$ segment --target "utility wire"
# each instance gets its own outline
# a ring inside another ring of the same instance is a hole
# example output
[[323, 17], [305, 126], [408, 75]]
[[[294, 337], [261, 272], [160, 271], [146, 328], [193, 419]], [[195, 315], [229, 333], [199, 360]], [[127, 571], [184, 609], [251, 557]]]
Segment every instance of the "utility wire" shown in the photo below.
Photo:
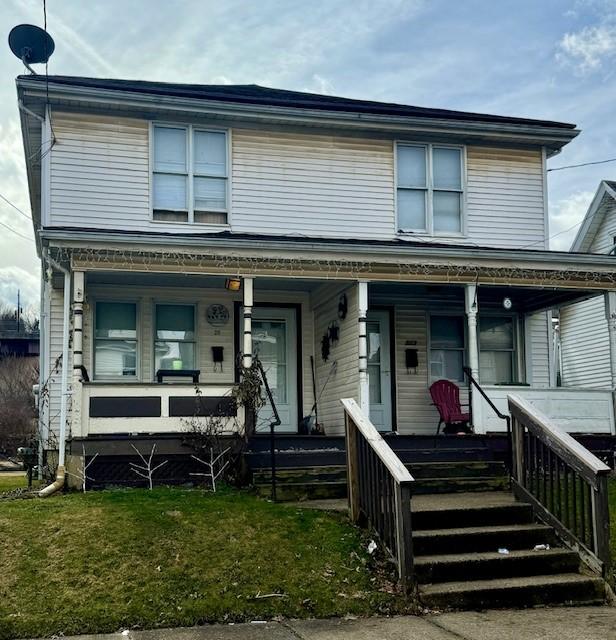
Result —
[[0, 198], [8, 204], [25, 218], [31, 221], [32, 220], [31, 216], [27, 214], [13, 203], [10, 200], [0, 193]]
[[31, 242], [35, 241], [31, 238], [19, 232], [8, 225], [1, 221], [0, 220], [0, 225], [18, 236], [22, 238]]
[[[568, 232], [581, 225], [583, 220], [568, 228], [549, 236], [548, 241], [556, 237]], [[546, 239], [544, 239], [519, 247], [521, 249], [530, 247], [539, 244], [544, 243]]]
[[549, 172], [554, 171], [558, 171], [566, 169], [575, 168], [593, 165], [603, 164], [612, 162], [616, 162], [616, 158], [611, 158], [613, 159], [609, 159], [598, 161], [589, 162], [577, 164], [558, 167], [550, 168], [546, 170]]

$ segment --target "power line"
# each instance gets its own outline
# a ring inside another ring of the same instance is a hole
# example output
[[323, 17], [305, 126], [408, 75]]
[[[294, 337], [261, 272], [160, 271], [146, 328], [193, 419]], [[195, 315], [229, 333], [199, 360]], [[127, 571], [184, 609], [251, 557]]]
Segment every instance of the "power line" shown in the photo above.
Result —
[[32, 220], [31, 216], [27, 214], [22, 210], [10, 201], [10, 200], [0, 193], [0, 198], [8, 204], [25, 218], [31, 221]]
[[608, 163], [616, 161], [616, 157], [611, 159], [609, 159], [598, 161], [589, 162], [559, 167], [551, 168], [547, 169], [548, 172], [581, 167]]
[[[556, 233], [552, 235], [547, 238], [548, 241], [556, 237], [568, 232], [581, 225], [583, 220], [568, 228]], [[544, 243], [545, 239], [521, 246], [520, 248], [527, 248], [539, 244]]]
[[31, 242], [35, 241], [31, 238], [19, 232], [8, 225], [1, 221], [0, 220], [0, 225], [18, 236], [22, 238]]

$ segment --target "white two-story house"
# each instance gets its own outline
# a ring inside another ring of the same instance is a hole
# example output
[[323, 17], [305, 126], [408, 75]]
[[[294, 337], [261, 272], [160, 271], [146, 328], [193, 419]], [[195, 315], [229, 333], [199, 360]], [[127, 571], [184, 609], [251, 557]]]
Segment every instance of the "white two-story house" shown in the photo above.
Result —
[[[86, 449], [112, 455], [140, 439], [158, 442], [160, 451], [172, 452], [182, 438], [183, 421], [194, 412], [195, 383], [199, 385], [205, 407], [226, 415], [236, 411], [225, 399], [254, 354], [264, 363], [281, 418], [280, 433], [299, 433], [316, 417], [326, 436], [342, 435], [344, 418], [340, 398], [355, 397], [380, 431], [435, 435], [439, 417], [428, 393], [435, 380], [453, 380], [467, 397], [466, 365], [492, 401], [504, 411], [507, 393], [514, 388], [571, 431], [614, 433], [612, 393], [607, 389], [557, 388], [550, 312], [554, 307], [616, 290], [616, 274], [609, 256], [548, 251], [546, 161], [579, 133], [573, 124], [424, 108], [269, 89], [254, 85], [217, 86], [29, 75], [16, 79], [34, 224], [42, 264], [41, 399], [44, 447], [79, 458]], [[476, 433], [501, 431], [506, 427], [477, 392], [472, 395], [472, 420]], [[269, 408], [263, 408], [256, 429], [266, 426]]]

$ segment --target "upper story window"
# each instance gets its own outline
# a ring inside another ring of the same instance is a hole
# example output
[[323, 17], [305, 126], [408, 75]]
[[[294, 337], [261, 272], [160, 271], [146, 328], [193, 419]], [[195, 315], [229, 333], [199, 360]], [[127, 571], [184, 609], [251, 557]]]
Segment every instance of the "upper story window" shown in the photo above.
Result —
[[170, 126], [154, 125], [152, 140], [153, 147], [152, 164], [153, 175], [152, 188], [153, 218], [158, 221], [218, 224], [228, 224], [228, 172], [227, 135], [225, 131], [206, 130], [191, 126]]
[[399, 143], [396, 147], [397, 151], [397, 229], [402, 232], [415, 232], [440, 235], [459, 235], [463, 233], [463, 149], [459, 147]]

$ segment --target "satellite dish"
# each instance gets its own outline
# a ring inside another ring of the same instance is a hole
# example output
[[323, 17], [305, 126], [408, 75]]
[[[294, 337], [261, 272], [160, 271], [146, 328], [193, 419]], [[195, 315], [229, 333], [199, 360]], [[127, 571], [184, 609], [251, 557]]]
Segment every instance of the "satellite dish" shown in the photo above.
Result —
[[29, 66], [32, 64], [40, 64], [47, 63], [55, 48], [55, 44], [51, 36], [43, 29], [37, 26], [28, 24], [21, 24], [13, 28], [10, 32], [8, 37], [9, 47], [16, 57], [20, 59], [29, 70], [34, 74], [34, 70]]

